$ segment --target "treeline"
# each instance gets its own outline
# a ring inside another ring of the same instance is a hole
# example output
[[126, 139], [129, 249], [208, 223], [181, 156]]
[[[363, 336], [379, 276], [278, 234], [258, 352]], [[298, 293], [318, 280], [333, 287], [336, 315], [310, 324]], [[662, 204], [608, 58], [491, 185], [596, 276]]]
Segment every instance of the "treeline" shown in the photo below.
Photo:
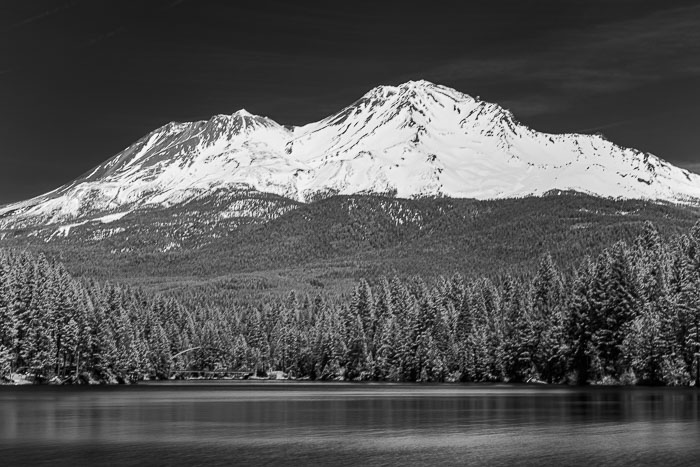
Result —
[[[41, 252], [52, 258], [59, 258], [75, 277], [139, 284], [153, 291], [171, 287], [174, 281], [190, 289], [204, 282], [230, 278], [245, 281], [252, 274], [264, 276], [272, 294], [279, 296], [293, 289], [313, 294], [322, 286], [329, 295], [347, 292], [363, 276], [373, 284], [382, 274], [391, 276], [397, 271], [404, 277], [418, 274], [427, 279], [456, 271], [492, 277], [505, 271], [528, 274], [535, 270], [538, 259], [548, 251], [559, 265], [566, 266], [578, 261], [587, 253], [595, 255], [618, 240], [632, 241], [640, 232], [644, 220], [658, 221], [659, 232], [666, 237], [686, 232], [692, 227], [700, 211], [695, 207], [657, 204], [636, 200], [612, 200], [581, 195], [564, 195], [487, 201], [442, 198], [410, 200], [377, 196], [338, 196], [303, 205], [269, 222], [261, 222], [255, 217], [221, 219], [216, 206], [199, 204], [131, 215], [109, 224], [89, 223], [72, 229], [68, 236], [56, 235], [47, 243], [44, 239], [55, 232], [56, 226], [45, 226], [39, 236], [29, 236], [31, 230], [5, 232], [1, 245]], [[248, 290], [235, 290], [234, 300], [238, 303], [264, 298], [254, 282]], [[269, 199], [270, 204], [286, 211], [291, 205]], [[292, 270], [282, 278], [277, 272]]]
[[412, 381], [535, 381], [577, 384], [598, 383], [609, 384], [700, 385], [700, 222], [687, 234], [663, 240], [650, 222], [633, 243], [618, 242], [594, 258], [587, 257], [566, 271], [559, 270], [548, 254], [542, 257], [536, 270], [525, 276], [469, 280], [458, 274], [426, 283], [421, 277], [381, 279], [372, 283], [360, 279], [350, 297], [298, 295], [292, 291], [286, 299], [232, 308], [199, 305], [197, 298], [179, 299], [149, 296], [125, 287], [73, 280], [61, 265], [26, 253], [0, 252], [0, 374], [21, 371], [47, 376], [79, 374], [166, 377], [179, 370], [242, 371], [260, 375], [273, 370], [313, 379]]

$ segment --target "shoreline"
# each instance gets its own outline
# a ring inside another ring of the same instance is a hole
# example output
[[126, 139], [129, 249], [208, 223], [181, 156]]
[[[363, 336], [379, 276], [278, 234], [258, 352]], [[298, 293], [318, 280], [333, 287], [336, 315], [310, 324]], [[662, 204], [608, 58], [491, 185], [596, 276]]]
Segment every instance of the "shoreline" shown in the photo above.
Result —
[[659, 388], [678, 389], [695, 389], [695, 384], [679, 386], [667, 386], [632, 384], [624, 384], [617, 382], [595, 382], [585, 385], [578, 385], [563, 383], [548, 383], [536, 380], [516, 382], [495, 381], [491, 382], [473, 382], [445, 381], [441, 382], [411, 381], [359, 380], [334, 379], [314, 380], [309, 378], [249, 376], [244, 378], [227, 376], [207, 377], [200, 376], [192, 377], [185, 377], [157, 378], [145, 377], [137, 379], [126, 378], [122, 375], [114, 375], [108, 380], [82, 376], [78, 378], [74, 376], [61, 379], [56, 376], [50, 379], [42, 378], [35, 380], [30, 375], [14, 374], [9, 377], [4, 375], [0, 380], [0, 387], [41, 386], [74, 386], [78, 387], [93, 386], [127, 386], [150, 385], [171, 385], [193, 383], [252, 383], [256, 384], [281, 383], [327, 384], [388, 385], [406, 385], [419, 387], [434, 386], [471, 387], [492, 386], [516, 388], [567, 388], [571, 389], [612, 388], [638, 388], [655, 389]]

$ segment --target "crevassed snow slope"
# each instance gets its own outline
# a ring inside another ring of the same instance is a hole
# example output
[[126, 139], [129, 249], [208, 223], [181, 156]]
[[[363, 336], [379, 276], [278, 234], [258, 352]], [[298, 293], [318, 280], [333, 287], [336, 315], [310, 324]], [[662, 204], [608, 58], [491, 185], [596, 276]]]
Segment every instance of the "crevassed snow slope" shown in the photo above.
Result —
[[249, 189], [273, 193], [304, 201], [318, 194], [393, 193], [400, 197], [439, 195], [483, 199], [540, 195], [554, 189], [573, 190], [600, 196], [694, 203], [700, 200], [700, 176], [674, 166], [650, 154], [618, 146], [598, 136], [574, 134], [555, 135], [537, 132], [517, 123], [510, 112], [497, 105], [484, 102], [450, 88], [418, 80], [397, 86], [377, 86], [351, 105], [321, 121], [292, 129], [242, 110], [228, 116], [219, 114], [208, 121], [167, 125], [156, 130], [76, 181], [42, 196], [0, 208], [0, 226], [29, 225], [35, 223], [55, 223], [145, 207], [168, 206], [211, 194], [215, 190]]

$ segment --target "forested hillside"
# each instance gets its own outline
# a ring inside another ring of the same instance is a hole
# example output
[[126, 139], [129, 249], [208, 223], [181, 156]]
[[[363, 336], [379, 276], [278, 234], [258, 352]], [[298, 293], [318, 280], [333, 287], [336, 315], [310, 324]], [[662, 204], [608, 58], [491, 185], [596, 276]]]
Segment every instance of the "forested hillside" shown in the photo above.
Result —
[[349, 293], [361, 277], [374, 282], [380, 277], [420, 275], [426, 279], [459, 273], [469, 278], [492, 277], [508, 273], [518, 275], [534, 270], [540, 257], [548, 252], [564, 270], [587, 254], [595, 255], [620, 240], [631, 242], [642, 230], [645, 221], [652, 221], [664, 237], [689, 231], [698, 217], [698, 209], [692, 206], [666, 205], [633, 200], [619, 201], [571, 193], [553, 193], [546, 197], [484, 201], [441, 198], [402, 199], [383, 196], [335, 196], [306, 204], [285, 204], [284, 199], [268, 196], [253, 199], [259, 218], [217, 217], [218, 211], [226, 211], [226, 205], [200, 203], [154, 212], [136, 212], [108, 224], [97, 223], [73, 226], [69, 230], [52, 225], [42, 227], [42, 232], [27, 230], [0, 232], [0, 247], [26, 249], [62, 262], [75, 277], [128, 283], [151, 291], [192, 290], [227, 304], [284, 295], [291, 289], [315, 294], [321, 290], [331, 294]]
[[435, 280], [404, 276], [357, 281], [351, 295], [290, 293], [284, 298], [234, 305], [206, 305], [194, 291], [176, 298], [149, 294], [125, 287], [73, 279], [61, 264], [50, 262], [42, 255], [4, 251], [0, 255], [0, 374], [27, 372], [45, 377], [86, 375], [105, 380], [168, 376], [179, 370], [241, 371], [259, 375], [275, 369], [300, 378], [323, 379], [410, 381], [523, 381], [683, 385], [700, 383], [700, 223], [683, 235], [661, 236], [650, 222], [645, 224], [642, 233], [630, 242], [620, 241], [593, 257], [584, 257], [568, 265], [559, 265], [546, 253], [532, 271], [492, 278], [470, 278], [457, 274]]

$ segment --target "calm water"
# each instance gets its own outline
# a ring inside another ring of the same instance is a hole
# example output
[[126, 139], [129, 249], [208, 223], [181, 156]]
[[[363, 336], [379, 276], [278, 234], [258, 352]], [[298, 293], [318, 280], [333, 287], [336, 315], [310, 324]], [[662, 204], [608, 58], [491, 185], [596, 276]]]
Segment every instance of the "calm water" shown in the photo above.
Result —
[[0, 465], [180, 465], [242, 465], [459, 465], [700, 465], [700, 391], [689, 389], [592, 388], [588, 389], [497, 386], [276, 383], [224, 383], [219, 384], [169, 383], [119, 387], [0, 387]]

